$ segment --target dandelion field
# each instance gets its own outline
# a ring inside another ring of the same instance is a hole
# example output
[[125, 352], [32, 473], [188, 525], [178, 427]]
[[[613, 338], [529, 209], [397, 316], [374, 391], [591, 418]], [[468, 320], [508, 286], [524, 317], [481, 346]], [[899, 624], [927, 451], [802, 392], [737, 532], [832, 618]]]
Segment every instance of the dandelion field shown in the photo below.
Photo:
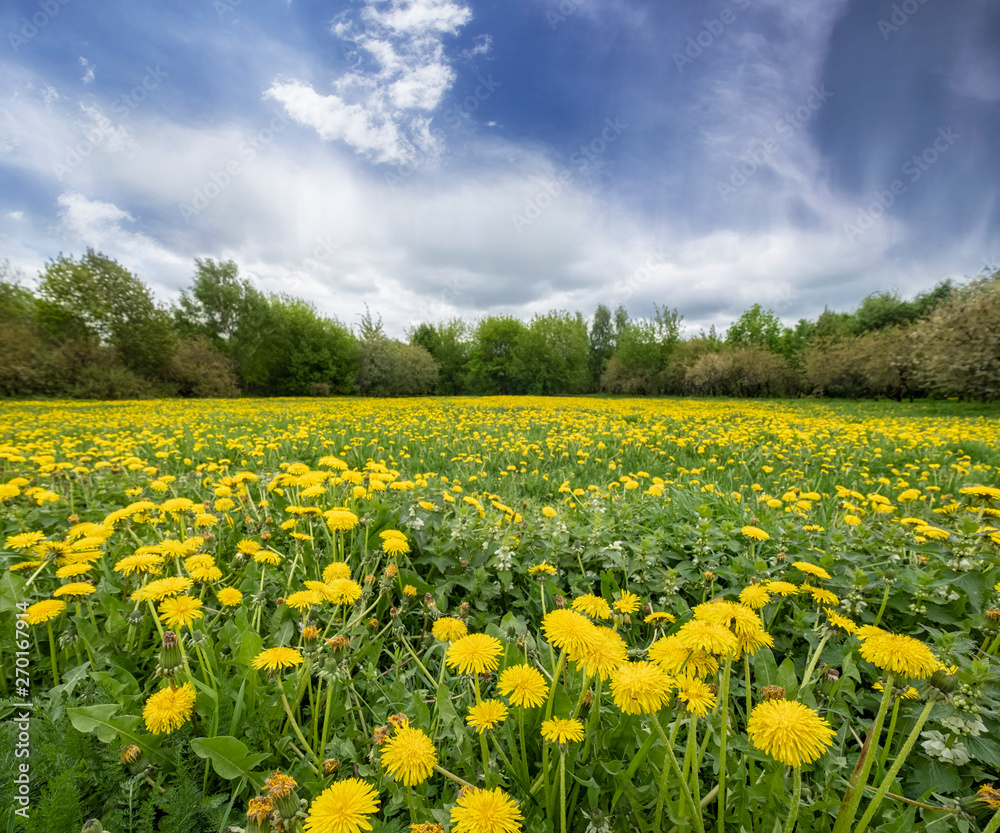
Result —
[[254, 831], [466, 833], [673, 831], [996, 831], [1000, 825], [1000, 459], [997, 418], [945, 406], [672, 400], [487, 398], [390, 400], [340, 399], [5, 404], [0, 439], [0, 621], [3, 806], [9, 831]]

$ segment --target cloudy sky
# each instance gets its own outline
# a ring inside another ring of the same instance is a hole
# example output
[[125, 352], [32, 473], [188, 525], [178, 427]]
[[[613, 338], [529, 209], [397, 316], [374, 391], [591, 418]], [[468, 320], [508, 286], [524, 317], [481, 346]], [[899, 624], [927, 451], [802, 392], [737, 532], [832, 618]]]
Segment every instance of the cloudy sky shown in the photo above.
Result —
[[590, 313], [601, 302], [648, 316], [656, 303], [679, 308], [689, 328], [726, 326], [754, 301], [774, 309], [788, 322], [832, 308], [849, 309], [877, 288], [911, 295], [947, 277], [973, 276], [1000, 263], [1000, 4], [990, 0], [416, 0], [164, 0], [160, 3], [81, 0], [7, 0], [0, 17], [0, 256], [31, 277], [58, 252], [80, 256], [91, 245], [133, 269], [166, 304], [190, 283], [196, 256], [234, 259], [262, 290], [295, 294], [351, 325], [367, 303], [397, 336], [416, 321], [507, 312], [526, 318], [553, 308]]

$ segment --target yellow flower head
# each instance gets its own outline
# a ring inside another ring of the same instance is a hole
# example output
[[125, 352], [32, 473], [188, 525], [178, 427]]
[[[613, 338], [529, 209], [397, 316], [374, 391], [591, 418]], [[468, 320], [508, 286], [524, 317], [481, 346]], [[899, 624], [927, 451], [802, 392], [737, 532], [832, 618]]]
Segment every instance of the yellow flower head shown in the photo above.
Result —
[[152, 581], [132, 593], [130, 597], [132, 601], [159, 601], [167, 597], [184, 593], [193, 586], [193, 581], [187, 577], [169, 577]]
[[840, 628], [849, 634], [855, 634], [858, 630], [858, 626], [850, 619], [841, 615], [835, 611], [828, 608], [823, 608], [827, 615], [829, 624], [834, 627]]
[[560, 743], [578, 742], [584, 738], [584, 725], [579, 719], [569, 719], [555, 718], [541, 722], [541, 733], [544, 739], [551, 742]]
[[611, 675], [610, 687], [615, 704], [626, 714], [649, 714], [657, 712], [669, 699], [674, 682], [660, 666], [649, 662], [631, 662], [619, 666]]
[[65, 610], [67, 606], [65, 602], [60, 600], [51, 599], [38, 602], [29, 606], [24, 613], [25, 619], [29, 625], [34, 625], [44, 623], [56, 618]]
[[712, 622], [696, 619], [682, 625], [676, 635], [679, 642], [690, 651], [700, 650], [710, 654], [723, 656], [738, 650], [738, 642], [736, 637], [728, 627]]
[[452, 833], [519, 833], [522, 829], [523, 816], [516, 803], [499, 788], [491, 790], [473, 788], [463, 790], [451, 811]]
[[739, 599], [741, 603], [755, 610], [758, 610], [766, 606], [770, 600], [770, 595], [764, 586], [759, 584], [752, 584], [742, 590], [739, 595]]
[[344, 562], [333, 562], [324, 569], [322, 576], [324, 582], [328, 584], [339, 579], [350, 579], [351, 575], [351, 570], [348, 564]]
[[544, 678], [539, 671], [526, 664], [519, 664], [507, 668], [500, 675], [498, 681], [498, 690], [509, 699], [512, 705], [523, 708], [540, 706], [545, 702], [548, 692], [548, 686]]
[[528, 569], [529, 574], [533, 576], [545, 576], [554, 575], [557, 573], [557, 569], [553, 566], [544, 561], [536, 565], [533, 566]]
[[480, 734], [494, 728], [505, 720], [508, 714], [508, 708], [500, 701], [495, 699], [485, 700], [470, 707], [466, 723]]
[[542, 630], [547, 641], [555, 648], [566, 651], [570, 658], [576, 658], [589, 644], [595, 637], [596, 627], [589, 619], [577, 612], [564, 608], [549, 612], [542, 620]]
[[717, 624], [730, 629], [737, 634], [744, 634], [758, 631], [762, 628], [760, 617], [753, 609], [740, 603], [723, 600], [719, 600], [711, 602], [700, 604], [693, 608], [694, 619]]
[[677, 678], [677, 698], [685, 703], [687, 711], [703, 718], [716, 704], [717, 698], [711, 687], [700, 679], [684, 675]]
[[644, 618], [644, 624], [657, 625], [664, 622], [669, 623], [673, 623], [677, 620], [675, 616], [666, 612], [652, 612]]
[[787, 766], [799, 767], [804, 763], [810, 763], [818, 759], [831, 744], [835, 733], [827, 721], [812, 709], [798, 702], [781, 699], [763, 701], [753, 709], [747, 727], [747, 732], [754, 746]]
[[457, 668], [461, 674], [481, 674], [487, 671], [495, 671], [499, 665], [499, 658], [503, 651], [502, 644], [499, 639], [485, 634], [477, 633], [468, 635], [451, 643], [446, 652], [445, 661], [449, 668]]
[[93, 584], [86, 582], [74, 582], [62, 585], [53, 592], [53, 597], [57, 597], [66, 596], [72, 598], [76, 598], [95, 593], [96, 589]]
[[621, 590], [619, 596], [613, 601], [613, 607], [621, 613], [626, 614], [630, 614], [635, 612], [639, 609], [641, 602], [641, 597], [627, 590]]
[[611, 628], [605, 627], [595, 627], [593, 639], [575, 655], [574, 659], [583, 669], [586, 676], [596, 676], [605, 681], [613, 670], [627, 661], [627, 645], [619, 634]]
[[169, 598], [161, 602], [159, 609], [160, 614], [158, 618], [168, 624], [171, 628], [178, 629], [185, 625], [189, 627], [195, 621], [204, 617], [201, 608], [202, 604], [201, 600], [195, 597], [184, 594]]
[[839, 598], [832, 592], [823, 588], [818, 588], [804, 585], [802, 589], [806, 590], [816, 603], [826, 605], [834, 605], [839, 604]]
[[186, 683], [175, 689], [167, 687], [151, 695], [144, 706], [143, 717], [147, 730], [154, 734], [168, 734], [184, 725], [190, 718], [195, 703], [196, 695], [191, 683]]
[[769, 581], [764, 586], [766, 590], [770, 593], [779, 595], [783, 597], [797, 595], [799, 591], [799, 587], [789, 582], [783, 581]]
[[327, 584], [331, 594], [330, 599], [338, 604], [350, 604], [358, 600], [362, 593], [362, 587], [356, 582], [349, 579], [337, 579]]
[[831, 575], [824, 568], [801, 561], [796, 561], [791, 565], [802, 572], [815, 576], [822, 579], [830, 579]]
[[683, 674], [695, 677], [702, 677], [715, 673], [718, 669], [718, 662], [714, 656], [702, 650], [692, 650], [684, 645], [675, 634], [657, 639], [650, 647], [647, 654], [649, 660], [661, 666], [668, 674], [677, 675]]
[[605, 600], [593, 594], [586, 594], [573, 599], [572, 604], [572, 609], [583, 613], [596, 619], [606, 619], [610, 618], [610, 607]]
[[883, 632], [870, 636], [861, 643], [861, 656], [884, 671], [888, 671], [904, 678], [926, 678], [940, 667], [940, 663], [925, 644], [911, 637]]
[[740, 532], [745, 536], [754, 540], [762, 541], [770, 539], [770, 535], [766, 531], [755, 526], [743, 526]]
[[276, 647], [263, 650], [251, 662], [252, 667], [258, 670], [262, 669], [273, 670], [298, 666], [303, 662], [304, 658], [298, 650], [287, 647]]
[[466, 624], [459, 619], [451, 617], [443, 617], [434, 622], [432, 629], [432, 634], [435, 639], [444, 642], [453, 642], [467, 635], [468, 632]]
[[234, 588], [223, 588], [217, 592], [217, 598], [222, 605], [226, 607], [230, 607], [238, 605], [242, 601], [243, 595], [240, 591]]
[[432, 741], [422, 730], [402, 724], [395, 731], [392, 737], [385, 743], [380, 752], [382, 765], [388, 774], [408, 787], [415, 786], [427, 780], [433, 772], [433, 767], [437, 762], [437, 755]]
[[336, 782], [322, 792], [311, 804], [304, 825], [306, 833], [357, 833], [373, 829], [369, 817], [377, 812], [379, 807], [378, 794], [372, 785], [360, 779], [354, 778]]

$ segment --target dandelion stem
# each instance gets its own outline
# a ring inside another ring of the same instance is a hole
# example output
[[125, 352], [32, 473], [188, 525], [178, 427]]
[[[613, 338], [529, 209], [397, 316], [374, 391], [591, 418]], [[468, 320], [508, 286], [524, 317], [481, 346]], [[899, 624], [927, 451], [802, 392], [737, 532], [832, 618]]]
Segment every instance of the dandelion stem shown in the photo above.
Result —
[[[745, 720], [749, 722], [752, 709], [752, 694], [750, 670], [749, 655], [744, 652], [744, 676], [746, 705]], [[751, 756], [747, 756], [748, 780], [749, 787], [753, 787], [755, 783], [755, 777], [753, 760]]]
[[[655, 712], [652, 716], [654, 725], [661, 740], [664, 745], [666, 757], [678, 778], [683, 798], [692, 808], [697, 808], [682, 774], [679, 764], [673, 751], [672, 746]], [[704, 833], [704, 825], [701, 813], [696, 810], [692, 815], [697, 833]], [[662, 819], [662, 815], [659, 811], [654, 821], [654, 833], [659, 833]], [[661, 776], [661, 797], [665, 795], [666, 779]], [[662, 802], [659, 809], [662, 810]], [[659, 803], [662, 798], [658, 798]]]
[[277, 681], [282, 703], [291, 727], [305, 750], [315, 758], [322, 769], [322, 763], [313, 751], [311, 747], [303, 735], [294, 717], [284, 690], [283, 681], [279, 673]]
[[845, 833], [853, 824], [874, 760], [877, 755], [882, 726], [892, 694], [895, 675], [890, 671], [884, 684], [884, 693], [877, 716], [870, 728], [842, 802], [833, 833]]
[[876, 794], [872, 799], [868, 808], [855, 829], [855, 833], [865, 833], [886, 794], [906, 760], [914, 745], [929, 715], [935, 704], [935, 700], [931, 699], [927, 702], [894, 762], [893, 766], [885, 776]]
[[815, 650], [805, 671], [800, 687], [800, 691], [805, 689], [811, 678], [821, 654], [826, 644], [832, 635], [832, 631], [828, 631], [821, 639]]
[[1000, 827], [1000, 808], [991, 819], [987, 826], [981, 833], [995, 833]]
[[719, 763], [719, 786], [718, 833], [724, 833], [727, 771], [729, 687], [733, 655], [731, 651], [727, 656], [726, 663], [722, 677], [719, 700], [721, 716], [721, 729]]
[[878, 765], [880, 770], [884, 771], [894, 734], [902, 697], [896, 697], [894, 701], [892, 714], [886, 736], [886, 740], [883, 746], [881, 754], [879, 758]]
[[471, 787], [475, 786], [458, 777], [434, 763], [433, 769], [440, 774], [441, 774], [462, 786], [467, 787]]
[[565, 761], [566, 755], [565, 751], [561, 750], [560, 755], [560, 826], [561, 833], [566, 833], [567, 829], [566, 802], [566, 780]]
[[49, 641], [51, 661], [54, 681], [54, 685], [59, 685], [59, 676], [57, 662], [57, 652], [51, 623], [51, 619], [47, 624], [48, 637]]
[[796, 823], [800, 805], [802, 784], [801, 773], [800, 767], [793, 767], [793, 794], [788, 819], [784, 828], [784, 833], [792, 833]]
[[873, 624], [874, 627], [878, 627], [880, 623], [885, 610], [892, 586], [891, 582], [887, 581], [880, 608]]

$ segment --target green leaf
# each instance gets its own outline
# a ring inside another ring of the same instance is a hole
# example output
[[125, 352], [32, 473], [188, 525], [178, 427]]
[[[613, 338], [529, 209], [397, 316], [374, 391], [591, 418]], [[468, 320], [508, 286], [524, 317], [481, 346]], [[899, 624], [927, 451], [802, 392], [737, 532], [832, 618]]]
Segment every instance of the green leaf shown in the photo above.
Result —
[[110, 718], [121, 708], [119, 704], [102, 704], [93, 706], [67, 709], [67, 713], [75, 730], [88, 734], [96, 731], [99, 739], [105, 743], [111, 742], [118, 734], [117, 729], [109, 723]]
[[269, 756], [265, 753], [250, 754], [248, 747], [234, 737], [223, 736], [211, 738], [196, 738], [191, 741], [191, 748], [199, 757], [210, 759], [217, 774], [224, 779], [231, 780], [238, 777], [248, 777], [251, 770]]
[[794, 668], [794, 662], [790, 657], [786, 657], [777, 671], [777, 684], [785, 689], [787, 699], [795, 699], [798, 693], [799, 685]]
[[758, 686], [769, 685], [776, 685], [778, 670], [773, 654], [770, 649], [765, 647], [760, 650], [753, 658], [754, 672], [756, 682]]
[[7, 570], [0, 578], [0, 613], [8, 613], [12, 611], [20, 612], [16, 607], [17, 602], [23, 599], [23, 591], [26, 580], [22, 577]]

